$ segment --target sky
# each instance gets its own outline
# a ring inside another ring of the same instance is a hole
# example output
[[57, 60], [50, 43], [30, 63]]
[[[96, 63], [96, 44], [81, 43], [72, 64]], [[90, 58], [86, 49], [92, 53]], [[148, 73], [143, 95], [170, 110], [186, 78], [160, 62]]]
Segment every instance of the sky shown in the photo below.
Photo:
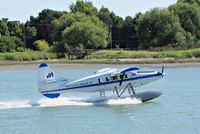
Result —
[[[44, 9], [50, 9], [62, 11], [69, 11], [69, 7], [70, 3], [74, 3], [77, 1], [75, 0], [1, 0], [0, 5], [0, 18], [9, 18], [9, 20], [16, 21], [26, 22], [30, 17], [31, 16], [37, 17], [38, 13], [42, 11]], [[144, 13], [149, 10], [156, 7], [160, 8], [164, 8], [167, 7], [172, 4], [176, 3], [177, 0], [89, 0], [93, 2], [93, 5], [99, 9], [103, 6], [109, 8], [109, 10], [114, 12], [115, 14], [124, 18], [127, 16], [131, 16], [134, 17], [136, 13], [140, 12]]]

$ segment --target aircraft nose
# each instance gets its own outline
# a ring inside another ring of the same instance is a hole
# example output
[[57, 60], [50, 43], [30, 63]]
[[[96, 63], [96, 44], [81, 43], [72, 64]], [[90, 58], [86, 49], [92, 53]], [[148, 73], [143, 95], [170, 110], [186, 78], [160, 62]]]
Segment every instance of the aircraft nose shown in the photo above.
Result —
[[163, 74], [161, 72], [157, 72], [157, 76], [158, 74], [159, 76]]
[[165, 73], [157, 72], [157, 75], [160, 76], [165, 76], [166, 74]]

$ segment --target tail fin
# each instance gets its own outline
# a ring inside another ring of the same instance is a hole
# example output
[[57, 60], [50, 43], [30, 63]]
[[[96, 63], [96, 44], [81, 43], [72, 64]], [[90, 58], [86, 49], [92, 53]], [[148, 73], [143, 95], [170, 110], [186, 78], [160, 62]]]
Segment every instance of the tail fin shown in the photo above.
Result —
[[38, 86], [40, 93], [41, 93], [45, 96], [49, 98], [56, 98], [60, 96], [60, 92], [57, 90], [59, 89], [63, 86], [62, 81], [61, 83], [58, 77], [57, 77], [55, 73], [46, 63], [41, 63], [43, 64], [40, 64], [38, 72]]

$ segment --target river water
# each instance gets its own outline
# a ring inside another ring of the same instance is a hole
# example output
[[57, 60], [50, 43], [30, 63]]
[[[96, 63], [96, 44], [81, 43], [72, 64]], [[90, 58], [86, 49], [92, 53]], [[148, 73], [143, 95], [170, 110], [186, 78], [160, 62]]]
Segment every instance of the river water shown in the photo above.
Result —
[[[171, 133], [190, 134], [195, 134], [200, 133], [200, 68], [196, 67], [177, 68], [165, 68], [166, 77], [143, 87], [136, 89], [136, 92], [155, 90], [161, 90], [164, 94], [151, 102], [142, 103], [138, 100], [129, 98], [121, 99], [111, 99], [100, 104], [83, 101], [87, 98], [94, 100], [99, 97], [99, 93], [93, 94], [70, 94], [57, 99], [52, 100], [44, 97], [38, 92], [37, 85], [37, 70], [0, 71], [0, 134], [80, 134], [129, 134], [133, 133], [140, 134], [167, 134]], [[72, 69], [68, 70], [55, 70], [60, 76], [72, 79], [80, 78], [90, 74], [96, 70], [94, 69], [85, 69], [83, 70]], [[147, 70], [159, 70], [159, 68], [143, 68]]]

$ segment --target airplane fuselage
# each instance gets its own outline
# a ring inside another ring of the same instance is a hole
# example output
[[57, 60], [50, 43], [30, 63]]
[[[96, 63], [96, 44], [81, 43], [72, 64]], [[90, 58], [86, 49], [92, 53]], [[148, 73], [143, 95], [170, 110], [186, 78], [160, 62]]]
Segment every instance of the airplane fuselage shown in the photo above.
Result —
[[[129, 73], [129, 76], [128, 76], [122, 80], [118, 77], [121, 77], [119, 76], [114, 79], [112, 79], [111, 80], [110, 75], [104, 74], [106, 75], [100, 75], [98, 74], [89, 76], [72, 82], [65, 84], [60, 88], [55, 90], [50, 91], [52, 92], [69, 92], [67, 91], [74, 92], [98, 92], [102, 90], [107, 91], [111, 91], [115, 89], [115, 88], [119, 89], [123, 89], [124, 88], [130, 83], [134, 86], [132, 87], [139, 87], [147, 84], [153, 81], [160, 79], [162, 76], [163, 75], [159, 72], [155, 71], [151, 72], [138, 73], [132, 76]], [[122, 81], [122, 83], [120, 86], [120, 82]], [[109, 76], [109, 80], [108, 78]]]

